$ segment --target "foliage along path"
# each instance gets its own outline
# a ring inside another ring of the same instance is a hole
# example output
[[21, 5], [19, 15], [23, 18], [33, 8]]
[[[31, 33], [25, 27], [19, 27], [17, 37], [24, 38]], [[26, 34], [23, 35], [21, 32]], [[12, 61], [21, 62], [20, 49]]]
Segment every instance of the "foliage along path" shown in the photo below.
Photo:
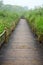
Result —
[[11, 36], [9, 41], [7, 45], [2, 48], [0, 52], [0, 65], [43, 65], [43, 50], [42, 49], [43, 47], [37, 42], [36, 41], [32, 33], [31, 32], [31, 31], [25, 19], [20, 19], [20, 21], [15, 30]]

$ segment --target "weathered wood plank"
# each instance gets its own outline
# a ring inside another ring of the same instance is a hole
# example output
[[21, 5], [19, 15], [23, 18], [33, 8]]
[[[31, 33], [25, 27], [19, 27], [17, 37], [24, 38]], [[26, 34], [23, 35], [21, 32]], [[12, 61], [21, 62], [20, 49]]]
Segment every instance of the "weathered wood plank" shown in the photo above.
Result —
[[4, 43], [5, 39], [5, 31], [6, 33], [5, 29], [1, 35], [0, 33], [0, 46]]

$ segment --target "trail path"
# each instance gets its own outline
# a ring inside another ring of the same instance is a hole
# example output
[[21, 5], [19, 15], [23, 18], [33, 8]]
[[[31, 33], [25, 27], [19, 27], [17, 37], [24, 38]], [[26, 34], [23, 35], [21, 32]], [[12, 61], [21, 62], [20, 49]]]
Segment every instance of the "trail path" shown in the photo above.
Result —
[[20, 19], [20, 21], [17, 26], [15, 30], [11, 36], [9, 41], [7, 45], [2, 48], [0, 52], [0, 65], [43, 65], [43, 52], [42, 48], [43, 50], [42, 46], [37, 43], [28, 25], [25, 19]]

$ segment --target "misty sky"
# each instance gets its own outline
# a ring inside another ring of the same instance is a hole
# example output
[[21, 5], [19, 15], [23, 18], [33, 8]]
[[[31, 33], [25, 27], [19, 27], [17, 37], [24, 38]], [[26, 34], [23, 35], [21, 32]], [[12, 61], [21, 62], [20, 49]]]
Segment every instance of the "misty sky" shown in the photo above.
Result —
[[43, 4], [43, 0], [3, 0], [4, 4], [8, 4], [17, 5], [24, 6], [28, 6], [30, 8], [34, 8], [36, 6], [41, 6]]

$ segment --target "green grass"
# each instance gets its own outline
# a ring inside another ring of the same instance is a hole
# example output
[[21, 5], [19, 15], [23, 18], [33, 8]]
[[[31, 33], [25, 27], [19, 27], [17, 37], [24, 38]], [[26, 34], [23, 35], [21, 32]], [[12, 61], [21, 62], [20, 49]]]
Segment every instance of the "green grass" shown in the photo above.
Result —
[[34, 32], [38, 35], [36, 36], [43, 36], [43, 8], [36, 8], [38, 9], [31, 10], [27, 12], [26, 11], [25, 17], [29, 23], [31, 27], [36, 31]]
[[12, 26], [17, 20], [18, 18], [19, 20], [19, 17], [17, 13], [15, 12], [11, 12], [8, 11], [4, 12], [0, 12], [0, 35], [5, 29], [5, 28], [9, 29], [9, 31]]

